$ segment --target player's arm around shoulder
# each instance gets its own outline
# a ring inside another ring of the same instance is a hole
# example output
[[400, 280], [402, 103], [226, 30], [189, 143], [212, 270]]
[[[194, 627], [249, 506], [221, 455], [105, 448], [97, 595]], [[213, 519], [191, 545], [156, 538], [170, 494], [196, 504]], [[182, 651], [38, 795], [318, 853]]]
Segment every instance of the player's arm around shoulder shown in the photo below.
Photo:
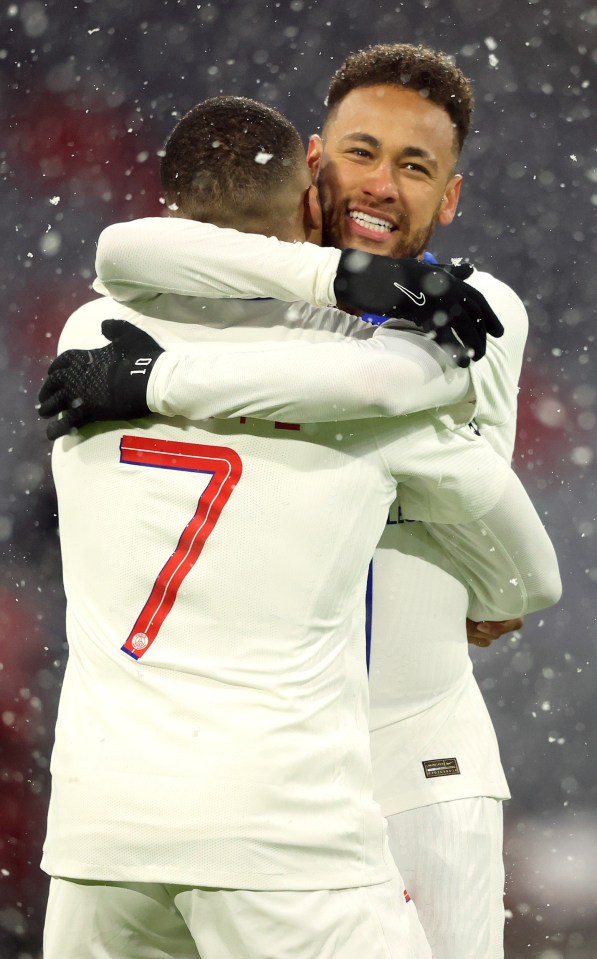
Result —
[[155, 217], [114, 224], [105, 229], [99, 237], [96, 258], [97, 279], [94, 284], [96, 292], [113, 297], [120, 302], [139, 303], [162, 293], [211, 298], [273, 298], [288, 302], [303, 300], [315, 306], [335, 305], [333, 286], [341, 252], [333, 248], [322, 248], [310, 243], [291, 243], [258, 234], [251, 234], [179, 217]]
[[193, 419], [208, 416], [224, 417], [241, 415], [306, 423], [394, 417], [445, 404], [464, 403], [472, 391], [469, 372], [450, 363], [446, 353], [433, 343], [413, 334], [378, 330], [368, 340], [346, 337], [345, 341], [326, 343], [268, 342], [243, 348], [222, 349], [220, 354], [207, 355], [204, 346], [187, 355], [165, 354], [156, 365], [148, 384], [148, 402], [151, 410], [167, 415], [182, 415]]

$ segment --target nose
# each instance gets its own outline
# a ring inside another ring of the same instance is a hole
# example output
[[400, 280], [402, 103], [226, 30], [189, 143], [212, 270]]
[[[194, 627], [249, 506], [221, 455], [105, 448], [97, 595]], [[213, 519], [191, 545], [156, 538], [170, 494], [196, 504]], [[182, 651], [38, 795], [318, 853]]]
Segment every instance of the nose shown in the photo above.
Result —
[[397, 199], [398, 195], [398, 185], [392, 165], [388, 162], [380, 162], [369, 170], [361, 185], [363, 192], [373, 197], [378, 201], [393, 201]]

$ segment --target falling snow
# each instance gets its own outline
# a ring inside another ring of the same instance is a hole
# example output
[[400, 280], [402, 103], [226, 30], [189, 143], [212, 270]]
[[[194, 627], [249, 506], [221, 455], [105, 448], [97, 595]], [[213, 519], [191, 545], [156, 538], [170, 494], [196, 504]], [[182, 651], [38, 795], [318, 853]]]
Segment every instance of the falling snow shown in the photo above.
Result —
[[[38, 867], [49, 784], [48, 765], [57, 700], [66, 654], [55, 497], [50, 477], [49, 448], [34, 408], [41, 379], [67, 315], [90, 297], [98, 232], [113, 221], [165, 213], [157, 172], [163, 142], [177, 119], [198, 100], [221, 92], [256, 97], [286, 112], [306, 139], [319, 128], [329, 76], [349, 51], [370, 43], [404, 39], [449, 51], [475, 83], [477, 109], [462, 163], [464, 179], [458, 215], [449, 229], [439, 228], [430, 245], [440, 262], [469, 260], [513, 286], [527, 307], [531, 329], [521, 379], [515, 466], [555, 543], [564, 579], [564, 597], [556, 608], [528, 617], [523, 629], [472, 653], [477, 677], [492, 715], [513, 797], [506, 813], [508, 959], [594, 959], [597, 953], [593, 852], [597, 839], [595, 751], [597, 724], [596, 622], [597, 614], [597, 392], [595, 303], [597, 299], [595, 116], [595, 10], [584, 0], [550, 4], [504, 0], [497, 12], [480, 0], [416, 0], [338, 5], [329, 0], [293, 0], [288, 4], [233, 0], [196, 3], [185, 0], [105, 0], [101, 3], [29, 0], [7, 5], [1, 14], [4, 129], [0, 166], [4, 186], [3, 315], [0, 343], [1, 380], [0, 539], [3, 545], [0, 740], [3, 757], [3, 822], [0, 832], [0, 953], [8, 959], [38, 959], [46, 886]], [[258, 152], [254, 161], [267, 164], [272, 155]]]
[[257, 164], [264, 165], [268, 163], [273, 157], [273, 154], [260, 151], [255, 156], [255, 161]]

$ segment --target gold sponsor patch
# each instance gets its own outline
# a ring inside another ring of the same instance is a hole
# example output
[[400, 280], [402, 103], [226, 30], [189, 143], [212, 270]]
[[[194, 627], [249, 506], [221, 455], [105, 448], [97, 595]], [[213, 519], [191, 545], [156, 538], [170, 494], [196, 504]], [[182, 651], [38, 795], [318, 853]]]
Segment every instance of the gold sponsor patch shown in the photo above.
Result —
[[460, 770], [456, 758], [443, 758], [439, 759], [430, 760], [422, 762], [426, 778], [433, 778], [456, 775], [460, 775]]

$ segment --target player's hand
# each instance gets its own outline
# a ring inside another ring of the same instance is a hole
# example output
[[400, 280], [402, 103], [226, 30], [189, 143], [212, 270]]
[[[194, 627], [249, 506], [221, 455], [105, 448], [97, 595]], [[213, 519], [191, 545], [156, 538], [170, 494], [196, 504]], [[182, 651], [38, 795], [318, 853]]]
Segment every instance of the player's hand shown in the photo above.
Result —
[[97, 421], [132, 419], [143, 417], [149, 413], [146, 397], [147, 385], [155, 362], [163, 350], [152, 337], [132, 324], [122, 320], [107, 320], [102, 323], [102, 333], [110, 342], [106, 347], [90, 350], [71, 349], [61, 354], [50, 364], [47, 378], [39, 393], [39, 415], [46, 418], [63, 415], [49, 423], [46, 432], [49, 440], [53, 440], [87, 424]]
[[356, 310], [410, 320], [435, 339], [452, 357], [460, 367], [468, 366], [471, 358], [477, 360], [485, 354], [487, 333], [497, 338], [503, 334], [503, 327], [483, 295], [464, 281], [473, 270], [469, 265], [445, 267], [415, 259], [393, 259], [370, 254], [359, 250], [345, 249], [341, 255], [334, 285], [336, 301]]
[[467, 636], [469, 644], [484, 648], [488, 647], [497, 639], [507, 633], [522, 629], [524, 622], [524, 618], [517, 618], [505, 621], [489, 621], [475, 622], [469, 619], [466, 620]]

